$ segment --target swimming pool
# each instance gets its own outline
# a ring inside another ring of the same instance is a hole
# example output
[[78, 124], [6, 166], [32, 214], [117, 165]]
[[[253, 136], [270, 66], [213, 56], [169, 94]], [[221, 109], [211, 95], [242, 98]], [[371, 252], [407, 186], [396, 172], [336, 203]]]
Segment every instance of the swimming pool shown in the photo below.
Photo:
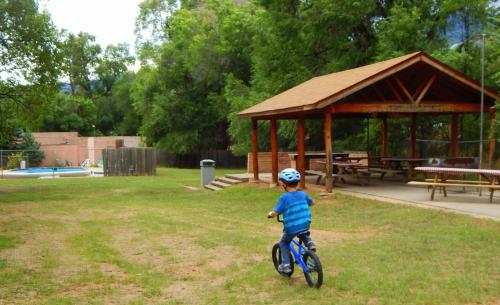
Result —
[[3, 178], [34, 178], [55, 176], [62, 177], [71, 177], [88, 176], [90, 173], [90, 171], [84, 168], [80, 167], [56, 167], [52, 168], [34, 168], [22, 169], [7, 171], [3, 171]]
[[86, 171], [84, 170], [86, 169], [79, 167], [62, 167], [64, 168], [58, 167], [54, 167], [56, 168], [31, 168], [25, 169], [13, 170], [13, 172], [22, 173], [50, 173], [57, 172], [55, 173], [64, 172]]

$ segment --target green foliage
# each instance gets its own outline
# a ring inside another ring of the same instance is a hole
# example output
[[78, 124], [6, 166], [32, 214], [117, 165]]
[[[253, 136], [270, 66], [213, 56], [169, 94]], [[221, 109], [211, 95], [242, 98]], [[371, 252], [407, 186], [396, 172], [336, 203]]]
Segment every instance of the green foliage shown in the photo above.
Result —
[[135, 79], [135, 75], [129, 72], [129, 73], [120, 74], [113, 82], [111, 89], [107, 94], [98, 96], [94, 98], [97, 109], [96, 128], [105, 135], [137, 135], [141, 122], [141, 118], [134, 109], [131, 90]]
[[[45, 156], [43, 152], [40, 149], [40, 144], [36, 142], [30, 131], [27, 130], [25, 131], [19, 128], [12, 128], [10, 131], [10, 136], [9, 141], [0, 147], [0, 149], [13, 150], [24, 150], [20, 153], [27, 162], [27, 165], [31, 167], [35, 167], [39, 165]], [[15, 167], [19, 166], [19, 162], [17, 165], [14, 164]]]
[[206, 3], [191, 9], [182, 8], [176, 12], [165, 31], [170, 40], [164, 43], [159, 49], [159, 54], [155, 61], [156, 67], [145, 67], [138, 73], [133, 93], [136, 108], [144, 119], [140, 130], [147, 142], [175, 153], [184, 153], [195, 150], [213, 148], [225, 148], [230, 144], [226, 135], [227, 124], [228, 105], [223, 95], [225, 73], [231, 73], [244, 81], [249, 81], [250, 69], [251, 21], [247, 6], [239, 6], [230, 1], [207, 1]]
[[96, 69], [96, 73], [99, 81], [98, 86], [99, 92], [104, 95], [110, 93], [115, 82], [122, 77], [122, 75], [128, 71], [128, 65], [135, 63], [134, 57], [129, 54], [129, 47], [126, 43], [115, 45], [108, 45], [105, 50], [99, 64]]
[[51, 104], [50, 111], [46, 115], [43, 121], [42, 130], [53, 131], [76, 131], [80, 134], [86, 136], [94, 135], [95, 130], [94, 126], [96, 119], [96, 107], [91, 99], [81, 96], [62, 93], [58, 93], [54, 98]]
[[68, 76], [71, 88], [71, 91], [73, 95], [80, 93], [85, 96], [91, 96], [93, 88], [91, 86], [91, 81], [90, 77], [100, 60], [99, 56], [101, 52], [101, 47], [95, 43], [95, 37], [85, 32], [81, 32], [76, 35], [63, 32], [64, 40], [62, 44], [62, 48], [64, 55], [64, 73]]
[[19, 168], [20, 166], [20, 162], [23, 160], [25, 160], [25, 157], [23, 152], [16, 152], [18, 153], [13, 153], [10, 155], [9, 155], [7, 163], [7, 169], [12, 169]]
[[0, 0], [0, 61], [0, 120], [0, 145], [5, 145], [12, 140], [13, 135], [12, 130], [17, 127], [23, 126], [28, 127], [35, 127], [38, 118], [43, 112], [46, 103], [57, 88], [57, 79], [59, 75], [61, 55], [57, 38], [57, 32], [48, 15], [39, 12], [37, 2], [33, 0]]

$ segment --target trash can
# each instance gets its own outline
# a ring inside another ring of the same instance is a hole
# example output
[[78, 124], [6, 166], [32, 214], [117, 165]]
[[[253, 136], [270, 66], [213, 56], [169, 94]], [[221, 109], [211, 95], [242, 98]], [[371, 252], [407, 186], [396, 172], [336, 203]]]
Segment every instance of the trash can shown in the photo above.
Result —
[[213, 181], [215, 177], [215, 163], [217, 163], [213, 160], [206, 159], [200, 161], [201, 182], [201, 186], [203, 187], [203, 186], [207, 185]]
[[26, 169], [26, 161], [25, 160], [21, 160], [20, 163], [20, 169]]

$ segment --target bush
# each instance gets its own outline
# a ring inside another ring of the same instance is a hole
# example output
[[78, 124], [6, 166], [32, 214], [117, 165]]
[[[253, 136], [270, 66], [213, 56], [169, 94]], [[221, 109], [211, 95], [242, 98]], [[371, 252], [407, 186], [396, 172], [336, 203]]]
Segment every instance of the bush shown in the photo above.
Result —
[[7, 165], [7, 169], [14, 169], [19, 167], [21, 160], [24, 160], [24, 154], [21, 152], [17, 152], [19, 153], [14, 153], [9, 156], [8, 159]]
[[40, 150], [40, 144], [36, 142], [33, 136], [29, 131], [25, 131], [19, 128], [15, 128], [13, 132], [13, 137], [10, 142], [10, 144], [2, 148], [13, 150], [30, 150], [24, 153], [25, 159], [29, 167], [35, 167], [39, 166], [42, 161], [45, 157], [43, 151]]

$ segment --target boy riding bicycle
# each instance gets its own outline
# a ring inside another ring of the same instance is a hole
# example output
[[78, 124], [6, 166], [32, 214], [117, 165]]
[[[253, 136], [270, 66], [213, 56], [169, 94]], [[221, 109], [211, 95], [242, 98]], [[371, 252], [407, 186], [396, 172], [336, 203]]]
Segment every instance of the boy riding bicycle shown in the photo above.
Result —
[[279, 243], [281, 252], [281, 263], [278, 267], [278, 271], [284, 273], [291, 273], [289, 250], [289, 246], [294, 237], [298, 236], [302, 242], [306, 245], [309, 250], [315, 251], [315, 245], [311, 240], [309, 231], [311, 220], [311, 215], [309, 207], [314, 204], [312, 198], [306, 193], [296, 188], [301, 178], [300, 173], [292, 168], [286, 168], [279, 175], [279, 185], [283, 187], [286, 193], [281, 195], [277, 203], [271, 212], [268, 213], [268, 217], [275, 217], [283, 213], [284, 233]]

